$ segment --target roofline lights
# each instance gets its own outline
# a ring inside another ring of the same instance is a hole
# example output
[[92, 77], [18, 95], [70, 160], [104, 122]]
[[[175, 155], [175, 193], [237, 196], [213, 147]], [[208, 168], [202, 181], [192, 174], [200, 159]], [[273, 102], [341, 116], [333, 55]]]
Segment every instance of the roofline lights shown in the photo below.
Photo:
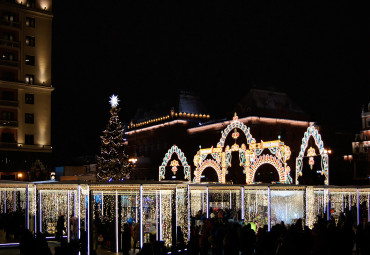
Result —
[[[314, 125], [314, 122], [304, 121], [286, 119], [272, 118], [262, 117], [252, 116], [248, 116], [250, 117], [240, 118], [239, 121], [244, 123], [250, 121], [255, 122], [276, 123], [274, 124], [281, 123], [303, 126], [305, 127]], [[188, 129], [188, 133], [190, 134], [204, 131], [214, 129], [212, 130], [222, 129], [226, 126], [228, 126], [232, 121], [233, 120], [229, 121], [226, 121], [213, 124], [206, 125], [204, 126], [196, 127]]]
[[172, 118], [176, 117], [185, 118], [204, 119], [210, 119], [210, 115], [204, 114], [198, 114], [182, 112], [177, 113], [173, 112], [171, 112], [171, 116], [169, 115], [160, 117], [145, 121], [137, 123], [131, 123], [131, 125], [127, 127], [129, 128], [127, 129], [138, 128], [139, 128], [143, 126], [149, 125], [170, 119], [172, 116]]

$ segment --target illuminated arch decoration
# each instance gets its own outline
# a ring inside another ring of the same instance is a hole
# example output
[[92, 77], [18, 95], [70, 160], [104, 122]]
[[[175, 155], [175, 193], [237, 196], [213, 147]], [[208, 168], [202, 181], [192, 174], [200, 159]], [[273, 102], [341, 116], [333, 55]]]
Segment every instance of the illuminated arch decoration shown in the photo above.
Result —
[[242, 130], [246, 137], [248, 145], [249, 144], [255, 142], [255, 139], [251, 136], [250, 132], [250, 128], [248, 127], [243, 123], [238, 120], [238, 116], [235, 114], [233, 118], [233, 120], [222, 132], [221, 130], [222, 135], [220, 140], [217, 145], [217, 147], [224, 147], [226, 139], [229, 133], [237, 128], [241, 130]]
[[[221, 132], [222, 136], [218, 143], [216, 148], [213, 147], [205, 149], [200, 149], [194, 157], [194, 164], [196, 168], [194, 174], [194, 182], [200, 182], [200, 177], [201, 173], [204, 169], [203, 166], [205, 161], [208, 156], [212, 157], [214, 169], [220, 169], [219, 182], [224, 184], [226, 181], [226, 176], [228, 173], [228, 169], [231, 165], [231, 158], [232, 152], [239, 152], [239, 157], [240, 165], [243, 166], [243, 173], [246, 174], [246, 184], [253, 184], [254, 174], [256, 170], [253, 166], [258, 158], [261, 165], [263, 163], [269, 163], [276, 167], [279, 174], [280, 183], [292, 183], [292, 179], [290, 176], [290, 169], [287, 165], [286, 161], [290, 159], [291, 152], [289, 147], [279, 140], [266, 142], [257, 143], [250, 133], [250, 129], [243, 123], [238, 120], [238, 116], [235, 114], [232, 122]], [[240, 147], [236, 142], [240, 135], [238, 131], [239, 129], [244, 133], [248, 144], [242, 144]], [[232, 137], [235, 141], [235, 144], [224, 148], [226, 139], [230, 132], [232, 132]], [[274, 161], [268, 154], [261, 156], [265, 149], [268, 149], [273, 156]]]
[[316, 146], [317, 146], [319, 150], [319, 154], [321, 157], [321, 164], [322, 170], [321, 174], [325, 176], [325, 182], [324, 180], [325, 185], [329, 185], [329, 161], [327, 152], [325, 150], [323, 142], [321, 136], [318, 132], [318, 131], [314, 126], [310, 126], [305, 133], [303, 138], [302, 139], [302, 143], [300, 148], [300, 152], [297, 158], [296, 159], [296, 184], [299, 184], [298, 177], [302, 176], [303, 160], [304, 155], [307, 148], [309, 139], [311, 136], [314, 138]]
[[[184, 169], [184, 177], [189, 181], [191, 180], [191, 176], [190, 167], [187, 162], [187, 160], [182, 151], [175, 145], [173, 145], [168, 151], [163, 159], [163, 161], [160, 167], [159, 168], [159, 181], [163, 180], [165, 177], [165, 169], [169, 161], [174, 153], [176, 153], [178, 158], [180, 161]], [[180, 166], [177, 163], [176, 166], [171, 162], [172, 169], [175, 174], [177, 170], [177, 168], [174, 172], [174, 167]]]
[[250, 170], [247, 175], [247, 183], [252, 183], [254, 182], [255, 174], [258, 168], [264, 164], [270, 164], [275, 167], [278, 173], [280, 182], [285, 183], [289, 183], [293, 182], [289, 174], [290, 170], [289, 166], [284, 166], [283, 162], [277, 157], [272, 155], [271, 155], [266, 154], [259, 157], [253, 162], [252, 162], [250, 166]]
[[222, 178], [222, 171], [220, 166], [218, 162], [212, 159], [206, 159], [208, 160], [204, 160], [200, 166], [198, 167], [194, 173], [194, 182], [199, 183], [201, 182], [201, 175], [205, 169], [209, 167], [213, 168], [216, 172], [218, 177], [218, 182], [221, 182]]

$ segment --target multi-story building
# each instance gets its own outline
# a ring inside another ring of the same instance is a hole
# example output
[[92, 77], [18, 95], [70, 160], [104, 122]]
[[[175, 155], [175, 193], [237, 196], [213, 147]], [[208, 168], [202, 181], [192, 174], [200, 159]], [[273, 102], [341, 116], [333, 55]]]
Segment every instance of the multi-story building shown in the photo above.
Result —
[[36, 170], [35, 175], [39, 175], [44, 167], [43, 159], [51, 155], [51, 94], [54, 89], [51, 84], [52, 23], [52, 0], [0, 0], [0, 169], [1, 179], [29, 180], [31, 168]]
[[370, 176], [370, 103], [367, 110], [363, 109], [361, 114], [362, 120], [362, 129], [359, 134], [356, 135], [355, 140], [352, 144], [353, 155], [344, 156], [346, 160], [354, 161], [354, 178], [357, 182], [362, 180], [368, 183]]

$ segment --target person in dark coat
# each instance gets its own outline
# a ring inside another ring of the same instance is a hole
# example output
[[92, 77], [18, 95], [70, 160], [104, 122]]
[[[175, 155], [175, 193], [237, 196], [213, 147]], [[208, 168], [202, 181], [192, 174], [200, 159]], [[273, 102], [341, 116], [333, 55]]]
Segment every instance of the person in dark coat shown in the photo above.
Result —
[[125, 223], [124, 226], [122, 237], [122, 249], [123, 255], [128, 255], [131, 249], [131, 229], [128, 224], [129, 223]]

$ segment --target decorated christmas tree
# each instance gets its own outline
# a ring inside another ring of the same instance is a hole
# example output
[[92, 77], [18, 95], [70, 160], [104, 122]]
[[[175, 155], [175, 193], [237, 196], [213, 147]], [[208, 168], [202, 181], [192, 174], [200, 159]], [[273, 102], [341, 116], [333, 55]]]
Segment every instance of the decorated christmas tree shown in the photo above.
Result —
[[115, 181], [129, 179], [131, 175], [132, 169], [132, 165], [130, 164], [128, 155], [126, 153], [126, 146], [124, 142], [124, 130], [123, 126], [120, 121], [118, 115], [119, 110], [118, 105], [119, 100], [117, 96], [113, 95], [110, 98], [111, 109], [110, 111], [111, 115], [108, 124], [101, 137], [101, 141], [100, 154], [97, 158], [97, 181]]

